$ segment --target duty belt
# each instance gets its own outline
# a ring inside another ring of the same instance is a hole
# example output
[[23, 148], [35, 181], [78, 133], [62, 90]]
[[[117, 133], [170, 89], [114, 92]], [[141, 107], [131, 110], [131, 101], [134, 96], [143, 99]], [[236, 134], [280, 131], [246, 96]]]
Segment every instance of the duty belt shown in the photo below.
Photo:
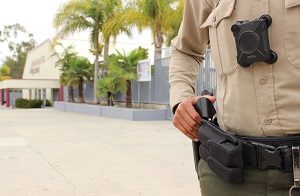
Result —
[[237, 136], [241, 142], [243, 146], [244, 161], [248, 164], [261, 169], [266, 169], [275, 168], [287, 172], [293, 172], [292, 150], [292, 146], [300, 146], [300, 138], [299, 134], [294, 136], [284, 137], [253, 137]]
[[193, 145], [196, 171], [197, 169], [198, 161], [202, 158], [207, 162], [211, 170], [225, 180], [236, 183], [241, 183], [244, 181], [243, 174], [243, 169], [245, 165], [250, 165], [259, 169], [278, 169], [285, 172], [293, 172], [292, 146], [300, 146], [300, 135], [298, 135], [287, 137], [254, 137], [242, 136], [226, 132], [218, 127], [217, 123], [211, 118], [214, 116], [215, 112], [213, 105], [208, 101], [210, 100], [204, 98], [199, 101], [195, 107], [202, 117], [200, 129], [198, 131], [200, 142], [193, 142]]

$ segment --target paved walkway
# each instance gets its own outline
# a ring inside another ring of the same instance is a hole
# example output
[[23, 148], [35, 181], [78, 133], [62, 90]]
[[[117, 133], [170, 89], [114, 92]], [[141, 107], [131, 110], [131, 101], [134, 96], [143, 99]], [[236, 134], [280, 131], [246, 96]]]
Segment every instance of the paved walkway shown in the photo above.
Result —
[[98, 117], [55, 111], [51, 109], [39, 110], [0, 110], [0, 196], [132, 196], [200, 196], [196, 174], [194, 170], [191, 143], [173, 128], [171, 121], [138, 122]]

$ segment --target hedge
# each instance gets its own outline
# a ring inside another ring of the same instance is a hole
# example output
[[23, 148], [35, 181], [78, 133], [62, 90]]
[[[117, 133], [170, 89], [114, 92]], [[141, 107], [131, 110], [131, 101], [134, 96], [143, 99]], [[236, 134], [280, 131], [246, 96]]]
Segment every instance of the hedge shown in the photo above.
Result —
[[[15, 100], [15, 107], [18, 108], [41, 108], [43, 104], [43, 100], [31, 100], [20, 98], [19, 98]], [[51, 106], [51, 104], [49, 100], [46, 100], [46, 106]]]

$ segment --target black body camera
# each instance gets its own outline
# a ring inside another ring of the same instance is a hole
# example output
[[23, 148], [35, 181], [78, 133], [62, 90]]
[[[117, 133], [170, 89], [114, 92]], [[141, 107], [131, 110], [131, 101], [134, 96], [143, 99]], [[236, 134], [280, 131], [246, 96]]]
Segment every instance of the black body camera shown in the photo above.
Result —
[[269, 39], [268, 34], [268, 29], [272, 22], [272, 18], [268, 15], [264, 15], [259, 18], [252, 21], [239, 21], [234, 24], [231, 29], [235, 38], [237, 51], [237, 61], [241, 66], [245, 68], [249, 66], [254, 63], [263, 61], [267, 63], [272, 64], [276, 62], [278, 58], [277, 54], [270, 49]]

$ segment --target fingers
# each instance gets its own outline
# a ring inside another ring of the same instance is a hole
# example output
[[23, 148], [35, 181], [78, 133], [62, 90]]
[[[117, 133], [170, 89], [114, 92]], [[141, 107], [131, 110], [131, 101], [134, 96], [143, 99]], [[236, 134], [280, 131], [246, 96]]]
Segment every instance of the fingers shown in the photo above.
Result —
[[174, 116], [173, 122], [175, 127], [179, 129], [180, 131], [193, 140], [198, 140], [198, 130], [200, 126], [200, 120], [201, 120], [200, 116], [195, 110], [192, 104], [193, 102], [194, 97], [190, 97], [192, 98], [188, 98], [178, 105], [178, 107]]
[[[194, 122], [189, 116], [186, 111], [185, 114], [179, 114], [179, 117], [182, 119], [178, 122], [183, 126], [184, 126], [186, 131], [188, 131], [192, 136], [193, 134], [194, 138], [198, 138], [198, 129], [199, 125], [198, 127]], [[184, 115], [184, 117], [182, 116], [180, 115]]]
[[174, 126], [178, 129], [184, 134], [188, 137], [193, 140], [197, 140], [198, 138], [197, 131], [196, 131], [188, 125], [188, 123], [180, 116], [182, 115], [176, 114], [174, 117], [173, 122]]
[[175, 123], [174, 121], [174, 126], [178, 129], [189, 138], [195, 141], [199, 141], [198, 136], [197, 138], [193, 135], [179, 122]]
[[194, 120], [190, 123], [193, 123], [194, 126], [198, 126], [196, 128], [198, 129], [200, 124], [201, 118], [197, 111], [195, 110], [193, 105], [191, 104], [186, 104], [185, 109], [186, 107], [186, 112], [187, 112], [190, 118], [190, 119]]
[[[194, 108], [194, 104], [203, 96], [195, 96], [197, 97], [191, 97], [187, 98], [181, 102], [178, 106], [174, 116], [173, 121], [174, 126], [178, 129], [189, 138], [195, 141], [199, 141], [198, 134], [198, 130], [200, 126], [201, 117]], [[208, 98], [211, 102], [215, 102], [216, 98], [213, 96], [204, 96], [204, 97]]]

